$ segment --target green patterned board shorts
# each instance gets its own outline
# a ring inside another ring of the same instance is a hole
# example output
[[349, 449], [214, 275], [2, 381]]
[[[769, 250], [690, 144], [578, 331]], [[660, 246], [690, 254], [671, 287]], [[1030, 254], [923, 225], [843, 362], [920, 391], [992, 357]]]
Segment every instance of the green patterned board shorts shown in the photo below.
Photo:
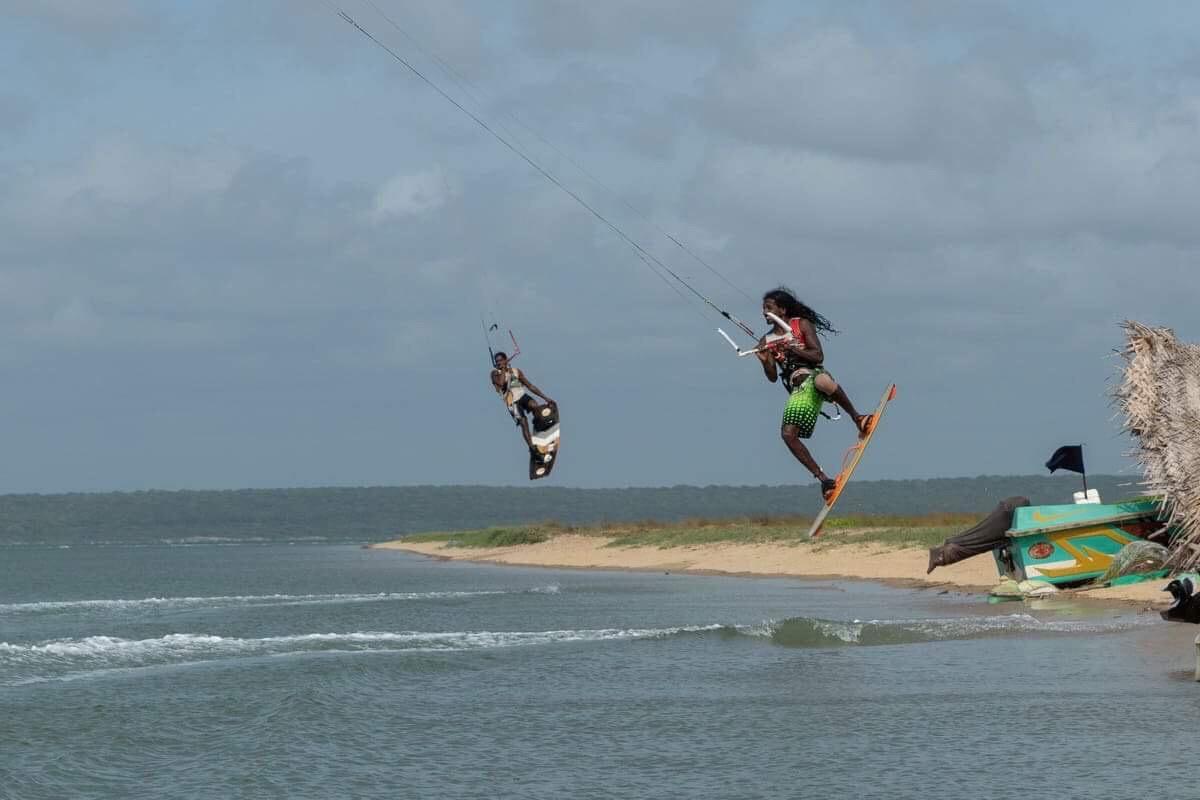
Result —
[[820, 373], [816, 371], [806, 377], [802, 383], [791, 390], [783, 416], [782, 425], [793, 425], [799, 428], [799, 438], [806, 439], [811, 437], [824, 401], [824, 397], [815, 385], [815, 378]]

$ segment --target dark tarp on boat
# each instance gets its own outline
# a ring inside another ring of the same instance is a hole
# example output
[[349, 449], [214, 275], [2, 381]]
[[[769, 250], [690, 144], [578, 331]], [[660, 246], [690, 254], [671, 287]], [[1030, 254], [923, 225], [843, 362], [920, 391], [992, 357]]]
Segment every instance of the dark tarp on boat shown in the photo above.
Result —
[[1011, 527], [1015, 509], [1030, 505], [1029, 499], [1022, 496], [1015, 496], [1004, 499], [987, 516], [974, 526], [954, 536], [947, 538], [942, 545], [930, 549], [927, 575], [937, 567], [950, 565], [975, 555], [992, 551], [996, 547], [1004, 543], [1006, 531]]

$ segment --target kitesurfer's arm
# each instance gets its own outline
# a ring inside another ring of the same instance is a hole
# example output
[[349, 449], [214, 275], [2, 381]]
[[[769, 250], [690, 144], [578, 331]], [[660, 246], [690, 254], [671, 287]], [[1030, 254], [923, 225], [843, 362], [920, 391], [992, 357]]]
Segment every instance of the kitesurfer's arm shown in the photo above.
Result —
[[533, 394], [539, 397], [553, 406], [554, 401], [546, 395], [532, 383], [523, 372], [521, 376], [524, 386]]
[[776, 383], [778, 376], [777, 365], [771, 352], [765, 348], [766, 344], [766, 340], [763, 336], [758, 343], [758, 350], [756, 354], [762, 365], [764, 373], [769, 382]]
[[505, 388], [502, 374], [499, 370], [493, 369], [490, 375], [490, 379], [494, 389], [499, 394], [504, 394]]
[[806, 319], [799, 319], [799, 325], [801, 336], [787, 341], [783, 345], [789, 352], [797, 356], [807, 364], [818, 365], [823, 364], [823, 350], [816, 330], [812, 323]]

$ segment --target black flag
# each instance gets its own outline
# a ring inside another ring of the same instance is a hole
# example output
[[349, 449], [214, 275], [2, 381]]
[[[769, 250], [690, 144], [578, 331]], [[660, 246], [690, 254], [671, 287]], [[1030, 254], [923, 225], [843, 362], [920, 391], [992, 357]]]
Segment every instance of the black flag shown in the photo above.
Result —
[[1082, 449], [1082, 445], [1060, 446], [1045, 464], [1046, 468], [1052, 473], [1059, 469], [1085, 474]]

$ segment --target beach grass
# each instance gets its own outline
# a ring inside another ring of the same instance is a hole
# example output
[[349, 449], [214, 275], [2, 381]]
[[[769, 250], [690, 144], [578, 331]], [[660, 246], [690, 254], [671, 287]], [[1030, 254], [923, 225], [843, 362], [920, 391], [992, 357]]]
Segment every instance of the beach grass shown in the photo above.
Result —
[[530, 544], [535, 544], [549, 539], [553, 534], [549, 531], [533, 527], [502, 527], [456, 532], [423, 534], [406, 537], [406, 541], [445, 541], [447, 547], [488, 548]]
[[933, 546], [978, 521], [978, 515], [937, 513], [917, 516], [880, 515], [847, 515], [827, 519], [821, 538], [809, 540], [806, 535], [812, 518], [793, 516], [765, 516], [731, 519], [696, 518], [676, 522], [644, 521], [579, 525], [550, 521], [523, 526], [487, 528], [479, 530], [417, 534], [405, 537], [408, 542], [443, 542], [452, 547], [487, 548], [539, 543], [564, 534], [583, 535], [609, 539], [608, 547], [653, 547], [662, 549], [719, 543], [742, 544], [768, 543], [800, 545], [805, 544], [821, 548], [850, 544], [871, 545], [900, 548]]

